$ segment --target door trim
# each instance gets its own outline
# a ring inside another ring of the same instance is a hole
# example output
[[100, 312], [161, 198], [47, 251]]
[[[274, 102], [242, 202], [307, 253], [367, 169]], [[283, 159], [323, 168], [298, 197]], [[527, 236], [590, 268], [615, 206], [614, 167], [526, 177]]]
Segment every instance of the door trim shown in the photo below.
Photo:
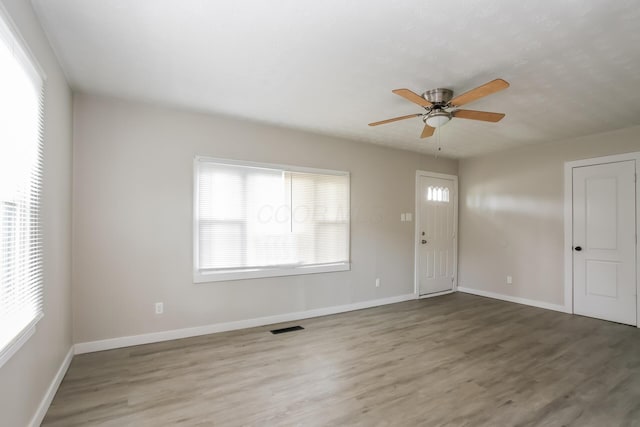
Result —
[[[568, 161], [564, 163], [564, 270], [564, 307], [568, 313], [574, 313], [573, 294], [573, 250], [572, 246], [573, 240], [573, 169], [578, 167], [589, 166], [611, 163], [634, 160], [636, 165], [636, 175], [640, 166], [640, 152], [634, 152], [622, 154], [572, 161]], [[640, 315], [640, 297], [639, 293], [640, 287], [638, 271], [640, 264], [640, 254], [638, 250], [637, 236], [640, 234], [640, 187], [637, 182], [636, 177], [636, 323], [638, 328], [640, 328], [640, 323], [638, 318]]]
[[[458, 283], [458, 260], [457, 256], [458, 248], [458, 176], [427, 171], [417, 170], [415, 181], [415, 203], [414, 216], [415, 220], [414, 239], [414, 292], [417, 298], [427, 298], [452, 293], [457, 291]], [[420, 295], [418, 279], [418, 257], [420, 234], [420, 225], [419, 204], [420, 200], [419, 187], [419, 179], [422, 177], [428, 177], [433, 178], [448, 179], [453, 181], [454, 189], [453, 193], [454, 213], [454, 220], [453, 271], [454, 277], [452, 289], [450, 290], [430, 294]]]

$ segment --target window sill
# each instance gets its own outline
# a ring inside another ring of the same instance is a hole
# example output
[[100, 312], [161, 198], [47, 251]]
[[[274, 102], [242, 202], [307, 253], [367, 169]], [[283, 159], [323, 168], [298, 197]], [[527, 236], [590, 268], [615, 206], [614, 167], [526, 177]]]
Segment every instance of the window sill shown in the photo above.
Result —
[[234, 271], [210, 272], [202, 272], [198, 271], [194, 273], [193, 283], [202, 283], [224, 281], [261, 278], [289, 276], [333, 272], [350, 271], [350, 263], [346, 263], [339, 263], [322, 265], [286, 268], [267, 268], [253, 269]]
[[36, 330], [36, 326], [39, 321], [43, 316], [39, 315], [36, 319], [29, 324], [17, 337], [4, 348], [0, 352], [0, 368], [7, 362], [9, 361], [14, 354], [18, 352], [23, 345], [33, 336]]

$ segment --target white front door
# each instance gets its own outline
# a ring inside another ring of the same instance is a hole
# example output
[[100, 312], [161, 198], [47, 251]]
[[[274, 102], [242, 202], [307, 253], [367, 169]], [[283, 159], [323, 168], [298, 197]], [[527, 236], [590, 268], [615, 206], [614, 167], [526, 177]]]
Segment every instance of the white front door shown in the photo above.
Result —
[[636, 219], [635, 160], [624, 161], [573, 168], [573, 245], [574, 313], [583, 315], [633, 325], [637, 325], [636, 304], [636, 247], [635, 224]]
[[454, 178], [449, 179], [429, 176], [418, 176], [417, 189], [417, 229], [418, 233], [417, 254], [417, 278], [419, 294], [423, 295], [452, 290], [454, 285], [456, 262], [455, 250], [456, 246], [455, 225], [456, 187]]

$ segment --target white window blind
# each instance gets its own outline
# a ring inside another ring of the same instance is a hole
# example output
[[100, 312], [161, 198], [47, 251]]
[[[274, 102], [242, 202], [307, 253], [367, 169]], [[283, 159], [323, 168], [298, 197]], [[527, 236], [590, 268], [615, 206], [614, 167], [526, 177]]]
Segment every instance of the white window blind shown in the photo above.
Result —
[[198, 282], [346, 270], [349, 269], [349, 216], [349, 173], [342, 172], [285, 167], [202, 158], [195, 158], [195, 218], [194, 231], [195, 265], [194, 280]]
[[41, 184], [43, 116], [43, 79], [14, 35], [0, 12], [0, 365], [9, 358], [26, 339], [42, 315], [43, 282], [42, 267], [42, 244], [39, 216]]

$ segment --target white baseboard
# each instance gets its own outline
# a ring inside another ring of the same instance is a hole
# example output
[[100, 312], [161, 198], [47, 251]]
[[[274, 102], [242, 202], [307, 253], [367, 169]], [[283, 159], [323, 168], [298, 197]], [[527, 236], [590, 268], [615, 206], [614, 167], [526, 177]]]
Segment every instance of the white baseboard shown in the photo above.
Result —
[[524, 298], [512, 296], [464, 287], [458, 287], [458, 291], [461, 292], [486, 297], [506, 301], [531, 306], [571, 314], [571, 312], [566, 306], [555, 304]]
[[75, 354], [81, 354], [138, 345], [191, 337], [229, 331], [311, 318], [391, 304], [416, 299], [416, 294], [407, 294], [388, 298], [365, 301], [351, 304], [315, 309], [304, 311], [264, 317], [179, 329], [102, 340], [79, 343], [75, 344]]
[[457, 292], [455, 291], [457, 290], [454, 289], [450, 290], [439, 292], [428, 294], [420, 295], [419, 294], [418, 299], [422, 299], [435, 297], [445, 295], [451, 294]]
[[58, 389], [69, 367], [74, 355], [74, 347], [72, 346], [69, 350], [45, 394], [40, 404], [29, 425], [31, 427], [39, 427], [43, 420]]

